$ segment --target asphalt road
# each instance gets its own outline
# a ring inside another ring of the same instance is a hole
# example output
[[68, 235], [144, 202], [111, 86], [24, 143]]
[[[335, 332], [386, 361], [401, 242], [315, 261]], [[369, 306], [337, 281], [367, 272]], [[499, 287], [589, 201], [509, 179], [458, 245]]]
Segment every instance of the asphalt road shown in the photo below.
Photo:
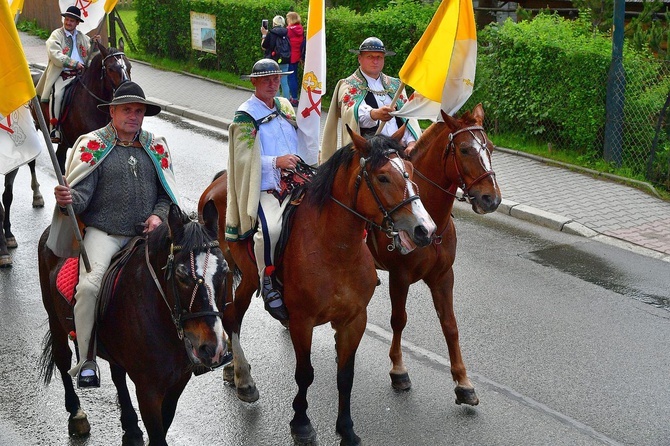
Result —
[[[390, 307], [385, 273], [369, 308], [369, 325], [357, 356], [352, 408], [356, 429], [366, 445], [599, 445], [603, 444], [670, 445], [670, 383], [668, 378], [670, 333], [669, 277], [667, 264], [604, 244], [526, 223], [499, 213], [479, 217], [463, 206], [455, 211], [459, 243], [455, 272], [456, 309], [464, 360], [482, 403], [474, 408], [455, 405], [446, 348], [426, 286], [417, 283], [410, 290], [404, 352], [414, 388], [402, 394], [391, 390], [389, 376]], [[103, 388], [80, 392], [83, 408], [88, 412], [93, 431], [88, 439], [78, 440], [68, 438], [62, 388], [58, 377], [46, 388], [37, 378], [37, 360], [46, 328], [37, 279], [36, 241], [50, 219], [55, 181], [48, 157], [38, 157], [38, 173], [48, 208], [31, 209], [28, 169], [23, 168], [18, 175], [13, 212], [14, 231], [21, 246], [13, 252], [14, 268], [0, 270], [0, 445], [104, 445], [120, 443], [121, 431], [109, 370], [103, 362]], [[260, 299], [254, 299], [245, 321], [242, 342], [262, 397], [254, 404], [241, 403], [223, 382], [219, 371], [193, 378], [181, 399], [167, 441], [174, 445], [291, 445], [288, 423], [292, 415], [291, 404], [296, 388], [293, 378], [294, 357], [288, 332], [264, 312]], [[158, 117], [145, 120], [145, 127], [168, 137], [186, 210], [195, 210], [198, 197], [216, 172], [226, 165], [226, 139], [213, 130], [194, 129], [190, 123], [166, 121]], [[313, 354], [315, 381], [309, 392], [309, 412], [322, 445], [340, 444], [334, 430], [337, 407], [333, 331], [326, 325], [315, 330]]]

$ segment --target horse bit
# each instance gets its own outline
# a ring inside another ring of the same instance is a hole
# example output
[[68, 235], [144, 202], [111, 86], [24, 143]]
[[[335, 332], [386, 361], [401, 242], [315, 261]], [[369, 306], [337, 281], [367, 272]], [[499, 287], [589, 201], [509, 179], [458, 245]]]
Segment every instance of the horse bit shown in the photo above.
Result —
[[212, 307], [215, 307], [214, 292], [209, 285], [205, 283], [204, 276], [207, 271], [208, 262], [211, 254], [211, 248], [219, 247], [219, 241], [213, 240], [198, 248], [207, 248], [202, 276], [195, 273], [194, 251], [190, 251], [191, 278], [195, 279], [195, 285], [193, 289], [191, 298], [188, 309], [182, 308], [174, 278], [174, 253], [182, 249], [182, 246], [171, 244], [167, 262], [164, 268], [165, 272], [165, 279], [171, 283], [175, 302], [174, 309], [172, 309], [149, 261], [148, 244], [145, 249], [146, 261], [155, 283], [163, 299], [170, 311], [172, 320], [175, 325], [179, 339], [182, 340], [184, 336], [183, 331], [183, 325], [184, 321], [200, 317], [211, 316], [223, 317], [223, 312], [229, 303], [226, 303], [222, 311], [210, 311], [191, 312], [192, 307], [199, 287], [203, 286], [206, 290], [209, 302]]
[[[481, 175], [471, 182], [469, 186], [466, 183], [460, 170], [456, 159], [455, 136], [466, 131], [470, 133], [472, 136], [487, 153], [490, 159], [492, 154], [485, 145], [487, 138], [484, 132], [483, 126], [470, 126], [458, 130], [449, 134], [449, 141], [446, 148], [445, 155], [445, 160], [448, 156], [450, 151], [453, 151], [454, 166], [460, 183], [459, 186], [463, 191], [463, 196], [461, 197], [442, 187], [428, 178], [415, 168], [415, 173], [429, 183], [446, 193], [454, 197], [459, 201], [471, 204], [471, 201], [474, 197], [469, 194], [469, 190], [477, 183], [490, 176], [495, 176], [495, 171], [487, 169], [484, 165], [485, 172]], [[483, 142], [475, 135], [474, 130], [482, 132]]]
[[[420, 198], [417, 193], [405, 199], [388, 211], [385, 208], [374, 188], [368, 172], [365, 167], [369, 160], [369, 158], [360, 157], [360, 171], [356, 178], [355, 187], [355, 192], [353, 206], [349, 207], [332, 196], [331, 199], [344, 208], [365, 221], [371, 226], [386, 234], [391, 240], [400, 233], [395, 230], [394, 222], [391, 215], [407, 204]], [[383, 216], [381, 224], [376, 223], [356, 211], [355, 210], [360, 184], [363, 177]], [[406, 171], [402, 170], [394, 164], [393, 166], [400, 171], [404, 179], [409, 179], [409, 175]], [[398, 155], [396, 150], [389, 150], [385, 155], [389, 161], [392, 154]], [[395, 245], [391, 243], [387, 246], [387, 250], [392, 251], [395, 249]]]

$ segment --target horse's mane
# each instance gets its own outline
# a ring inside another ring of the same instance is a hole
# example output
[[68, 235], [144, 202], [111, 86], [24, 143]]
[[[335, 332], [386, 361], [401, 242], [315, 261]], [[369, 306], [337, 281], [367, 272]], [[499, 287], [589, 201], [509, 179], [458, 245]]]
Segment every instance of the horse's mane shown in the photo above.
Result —
[[[333, 185], [336, 175], [340, 167], [345, 167], [350, 165], [356, 152], [352, 142], [335, 152], [331, 158], [319, 167], [316, 174], [308, 185], [306, 199], [311, 203], [321, 209], [326, 202], [330, 199]], [[367, 141], [369, 151], [367, 159], [371, 170], [376, 170], [388, 162], [388, 152], [394, 150], [399, 154], [403, 153], [403, 148], [398, 142], [391, 138], [384, 135], [375, 135]]]
[[174, 240], [169, 240], [169, 226], [167, 221], [164, 222], [149, 234], [148, 241], [150, 248], [166, 245], [171, 241], [178, 243], [184, 251], [192, 251], [196, 248], [206, 246], [208, 243], [217, 238], [217, 233], [213, 234], [205, 228], [205, 226], [190, 218], [187, 214], [180, 210], [181, 216], [181, 220], [184, 224], [183, 228], [178, 233], [174, 234]]

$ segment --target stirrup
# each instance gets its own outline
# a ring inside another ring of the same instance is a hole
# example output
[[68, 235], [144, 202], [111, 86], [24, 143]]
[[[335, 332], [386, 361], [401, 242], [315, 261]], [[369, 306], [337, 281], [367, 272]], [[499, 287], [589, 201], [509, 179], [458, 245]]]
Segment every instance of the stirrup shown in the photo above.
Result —
[[[96, 361], [94, 360], [86, 360], [82, 365], [77, 375], [77, 388], [94, 387], [100, 387], [100, 381], [99, 377], [100, 371]], [[85, 370], [93, 370], [93, 375], [83, 376], [81, 372]]]
[[60, 143], [61, 141], [61, 133], [59, 130], [55, 129], [53, 129], [50, 133], [50, 138], [52, 143]]
[[[274, 288], [268, 290], [264, 289], [262, 295], [263, 293], [264, 306], [266, 310], [272, 317], [280, 321], [285, 321], [289, 318], [287, 309], [283, 302], [282, 295], [280, 291]], [[269, 303], [280, 301], [281, 303], [280, 305], [275, 307], [271, 307]]]

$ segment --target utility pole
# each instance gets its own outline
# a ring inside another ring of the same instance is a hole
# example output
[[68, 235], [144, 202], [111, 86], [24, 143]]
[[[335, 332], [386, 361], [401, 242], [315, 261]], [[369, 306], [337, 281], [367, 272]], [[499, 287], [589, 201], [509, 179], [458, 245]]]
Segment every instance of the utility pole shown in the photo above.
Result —
[[604, 141], [604, 157], [605, 161], [614, 163], [617, 167], [621, 167], [622, 159], [623, 128], [625, 89], [626, 83], [623, 62], [625, 0], [614, 0], [612, 59], [608, 76], [606, 96], [606, 119]]

